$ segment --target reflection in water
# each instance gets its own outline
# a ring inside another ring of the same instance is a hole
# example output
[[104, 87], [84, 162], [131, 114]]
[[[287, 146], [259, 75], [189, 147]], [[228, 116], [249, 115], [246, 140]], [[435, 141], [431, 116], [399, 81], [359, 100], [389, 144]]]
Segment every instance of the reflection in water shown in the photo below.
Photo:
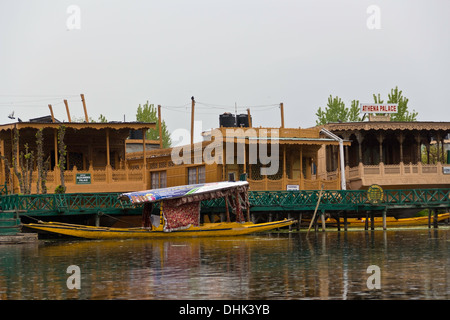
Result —
[[[242, 237], [139, 241], [133, 240], [119, 241], [43, 240], [31, 245], [0, 245], [0, 299], [363, 299], [446, 299], [450, 298], [449, 276], [450, 255], [449, 251], [450, 229], [441, 228], [437, 230], [419, 229], [366, 232], [362, 231], [310, 233], [308, 237], [303, 233], [276, 233]], [[78, 265], [81, 271], [81, 290], [68, 290], [66, 283], [69, 275], [66, 271], [69, 265]], [[371, 265], [378, 265], [381, 270], [381, 289], [369, 290], [366, 284], [369, 275], [366, 268]]]

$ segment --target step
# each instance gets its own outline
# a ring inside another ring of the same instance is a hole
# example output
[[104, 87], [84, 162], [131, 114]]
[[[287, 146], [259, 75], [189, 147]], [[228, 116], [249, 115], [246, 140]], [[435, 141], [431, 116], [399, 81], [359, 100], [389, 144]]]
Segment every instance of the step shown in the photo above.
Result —
[[15, 219], [17, 215], [17, 213], [13, 211], [4, 211], [0, 212], [0, 220], [5, 219]]
[[20, 219], [0, 219], [0, 227], [11, 227], [20, 225], [21, 223]]
[[0, 226], [0, 235], [12, 235], [16, 234], [21, 231], [21, 226], [19, 225], [20, 226], [10, 227], [4, 227]]

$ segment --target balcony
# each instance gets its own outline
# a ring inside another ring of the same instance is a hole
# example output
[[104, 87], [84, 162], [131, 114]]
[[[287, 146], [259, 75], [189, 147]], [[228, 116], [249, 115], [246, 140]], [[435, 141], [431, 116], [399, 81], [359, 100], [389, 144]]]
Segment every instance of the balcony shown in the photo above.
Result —
[[[377, 184], [386, 187], [392, 186], [393, 187], [415, 187], [419, 186], [424, 187], [441, 187], [450, 185], [450, 174], [444, 174], [444, 167], [450, 167], [450, 165], [444, 165], [439, 162], [436, 164], [424, 164], [420, 163], [416, 164], [401, 164], [386, 165], [382, 163], [378, 165], [363, 165], [361, 162], [358, 166], [352, 167], [346, 167], [346, 179], [350, 189], [358, 189], [367, 187], [373, 184]], [[332, 177], [334, 173], [330, 172], [327, 177]]]

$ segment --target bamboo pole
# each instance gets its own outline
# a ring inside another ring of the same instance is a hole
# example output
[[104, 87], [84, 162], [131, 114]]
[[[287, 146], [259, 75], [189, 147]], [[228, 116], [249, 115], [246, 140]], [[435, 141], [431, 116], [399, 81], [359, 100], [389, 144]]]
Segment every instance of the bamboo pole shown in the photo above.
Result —
[[193, 95], [191, 98], [192, 102], [191, 103], [191, 145], [193, 145], [194, 137], [194, 117], [195, 101]]
[[68, 118], [68, 121], [71, 122], [71, 118], [69, 109], [68, 105], [68, 101], [66, 100], [64, 100], [64, 103], [65, 105]]
[[320, 190], [318, 199], [314, 213], [308, 229], [307, 234], [308, 235], [313, 223], [314, 223], [315, 218], [317, 211], [319, 207], [319, 206], [323, 191], [323, 185]]
[[85, 100], [84, 94], [80, 94], [82, 103], [83, 103], [83, 107], [85, 116], [85, 120], [88, 124], [89, 122], [87, 111]]
[[280, 103], [281, 120], [281, 128], [284, 128], [284, 108], [283, 103]]
[[53, 111], [52, 106], [51, 104], [48, 105], [51, 115], [52, 121], [54, 124], [55, 120]]

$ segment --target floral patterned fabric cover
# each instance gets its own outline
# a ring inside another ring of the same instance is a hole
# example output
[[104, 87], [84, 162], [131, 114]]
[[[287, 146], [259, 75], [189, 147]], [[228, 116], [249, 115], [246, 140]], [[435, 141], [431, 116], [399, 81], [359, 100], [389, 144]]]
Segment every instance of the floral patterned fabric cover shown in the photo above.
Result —
[[163, 216], [165, 221], [164, 230], [166, 232], [168, 232], [185, 229], [191, 226], [199, 226], [200, 222], [200, 202], [195, 202], [183, 204], [177, 206], [177, 201], [167, 200], [169, 201], [163, 201], [162, 206]]

